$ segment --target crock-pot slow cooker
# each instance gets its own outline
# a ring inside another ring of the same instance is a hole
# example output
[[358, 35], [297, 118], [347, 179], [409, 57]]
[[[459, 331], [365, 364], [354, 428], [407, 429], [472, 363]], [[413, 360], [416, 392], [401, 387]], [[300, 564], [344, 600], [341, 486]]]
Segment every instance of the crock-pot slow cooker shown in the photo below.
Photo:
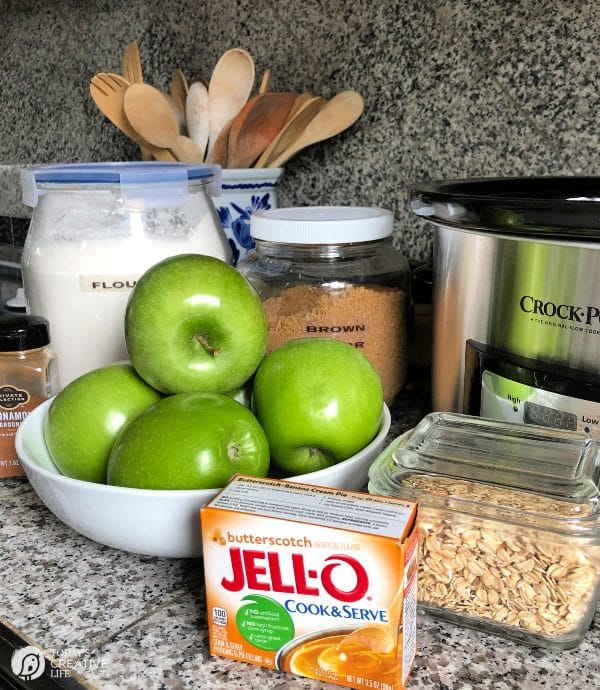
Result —
[[434, 409], [462, 412], [496, 418], [600, 433], [600, 178], [585, 177], [478, 179], [418, 183], [409, 192], [412, 212], [434, 223], [433, 356], [432, 396]]

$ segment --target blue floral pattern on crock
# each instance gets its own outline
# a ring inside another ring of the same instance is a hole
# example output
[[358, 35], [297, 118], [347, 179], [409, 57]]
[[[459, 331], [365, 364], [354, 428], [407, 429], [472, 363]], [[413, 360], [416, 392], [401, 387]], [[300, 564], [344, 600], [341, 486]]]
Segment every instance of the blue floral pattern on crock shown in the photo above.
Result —
[[[247, 250], [253, 249], [254, 245], [250, 233], [250, 217], [254, 212], [271, 209], [270, 198], [270, 192], [260, 196], [252, 194], [251, 201], [251, 206], [243, 208], [233, 202], [229, 205], [236, 212], [237, 216], [232, 215], [229, 207], [223, 206], [218, 207], [218, 211], [219, 217], [224, 228], [229, 229], [239, 246]], [[239, 251], [234, 257], [235, 262], [239, 255]]]

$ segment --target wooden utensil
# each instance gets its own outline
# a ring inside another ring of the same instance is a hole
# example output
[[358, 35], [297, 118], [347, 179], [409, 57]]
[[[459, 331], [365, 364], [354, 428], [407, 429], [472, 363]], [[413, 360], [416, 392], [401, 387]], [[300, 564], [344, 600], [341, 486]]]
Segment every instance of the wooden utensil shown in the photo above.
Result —
[[123, 107], [124, 94], [131, 84], [121, 75], [110, 73], [99, 73], [92, 78], [90, 86], [90, 93], [96, 105], [109, 120], [127, 136], [140, 146], [146, 148], [151, 155], [158, 160], [173, 162], [177, 160], [174, 154], [168, 149], [156, 147], [148, 143], [135, 131], [126, 118]]
[[264, 151], [256, 162], [254, 167], [259, 168], [269, 167], [269, 160], [275, 160], [295, 141], [326, 102], [325, 98], [319, 97], [312, 97], [301, 105], [300, 109], [290, 118], [289, 116], [286, 122], [280, 132], [274, 138]]
[[209, 129], [208, 154], [210, 154], [221, 131], [228, 122], [237, 115], [247, 101], [254, 85], [255, 71], [254, 63], [250, 55], [244, 49], [236, 48], [225, 52], [216, 64], [211, 77], [208, 91], [209, 95]]
[[186, 116], [188, 132], [189, 136], [196, 144], [204, 156], [208, 142], [209, 128], [208, 99], [208, 90], [204, 83], [199, 81], [191, 84], [188, 93], [186, 103]]
[[124, 78], [131, 84], [143, 82], [143, 77], [141, 63], [141, 59], [137, 42], [133, 40], [124, 51], [121, 61], [121, 68]]
[[285, 123], [296, 96], [291, 93], [267, 93], [257, 95], [250, 99], [233, 121], [229, 135], [228, 150], [228, 168], [248, 168], [261, 154], [267, 146], [280, 131]]
[[[143, 76], [139, 48], [137, 43], [134, 39], [124, 51], [121, 61], [121, 70], [124, 77], [130, 84], [139, 83], [143, 83]], [[142, 160], [150, 160], [151, 156], [148, 150], [144, 146], [140, 147]]]
[[215, 143], [212, 151], [208, 159], [210, 163], [218, 164], [223, 168], [228, 168], [228, 144], [230, 131], [233, 120], [232, 120], [224, 126]]
[[170, 88], [171, 95], [179, 111], [185, 116], [186, 112], [186, 101], [188, 96], [189, 90], [187, 79], [181, 70], [177, 69], [172, 73]]
[[159, 90], [147, 84], [139, 83], [132, 85], [125, 91], [123, 105], [126, 117], [133, 129], [137, 132], [148, 142], [159, 147], [169, 148], [179, 133], [178, 124], [168, 100]]
[[259, 94], [264, 94], [268, 92], [270, 87], [271, 73], [271, 69], [269, 68], [264, 72], [259, 89]]
[[362, 114], [364, 107], [363, 97], [355, 91], [346, 91], [338, 94], [328, 101], [325, 104], [308, 124], [304, 130], [294, 142], [276, 158], [269, 162], [269, 167], [280, 167], [303, 148], [336, 135], [351, 126]]
[[191, 162], [203, 162], [203, 154], [192, 140], [180, 134], [177, 119], [166, 96], [159, 90], [147, 84], [133, 84], [125, 92], [123, 100], [123, 106], [126, 117], [133, 129], [147, 141], [155, 146], [169, 148], [180, 161]]
[[304, 104], [314, 98], [313, 94], [309, 92], [304, 92], [301, 94], [297, 95], [287, 120], [291, 120]]
[[184, 135], [178, 135], [170, 148], [180, 162], [199, 163], [203, 162], [204, 158], [202, 153], [192, 139]]
[[178, 131], [181, 134], [186, 134], [187, 132], [186, 119], [185, 114], [179, 108], [174, 99], [170, 93], [168, 94], [161, 92], [164, 96], [170, 106], [174, 116], [177, 123]]

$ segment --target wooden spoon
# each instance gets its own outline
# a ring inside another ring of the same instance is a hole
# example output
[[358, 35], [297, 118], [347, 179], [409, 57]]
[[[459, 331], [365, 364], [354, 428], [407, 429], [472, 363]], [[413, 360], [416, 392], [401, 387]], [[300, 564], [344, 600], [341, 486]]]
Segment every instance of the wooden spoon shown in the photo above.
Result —
[[204, 156], [192, 139], [184, 135], [178, 135], [170, 147], [171, 150], [180, 162], [199, 163], [204, 162]]
[[274, 138], [264, 151], [257, 161], [254, 167], [259, 168], [269, 167], [269, 161], [277, 159], [299, 136], [316, 114], [325, 105], [326, 101], [323, 97], [312, 97], [301, 105], [300, 109], [290, 118], [286, 122], [280, 132]]
[[280, 131], [284, 125], [296, 96], [292, 93], [267, 93], [257, 95], [250, 99], [233, 121], [229, 135], [228, 150], [228, 168], [248, 168], [261, 154], [267, 146]]
[[146, 141], [132, 128], [125, 115], [123, 108], [124, 93], [129, 89], [130, 83], [121, 75], [110, 73], [99, 73], [92, 78], [90, 86], [90, 93], [96, 105], [109, 120], [127, 136], [140, 146], [146, 148], [152, 156], [158, 160], [173, 162], [177, 160], [174, 154], [168, 149], [153, 146]]
[[178, 160], [188, 162], [203, 162], [203, 154], [193, 141], [187, 137], [179, 134], [179, 126], [175, 115], [167, 98], [162, 92], [147, 84], [134, 84], [129, 87], [124, 94], [123, 105], [126, 117], [133, 129], [141, 136], [155, 146], [170, 148]]
[[242, 49], [236, 48], [225, 52], [216, 64], [211, 77], [208, 91], [209, 95], [209, 131], [208, 154], [210, 154], [218, 136], [225, 125], [238, 114], [247, 101], [254, 85], [255, 71], [254, 63], [249, 53]]
[[228, 144], [230, 131], [233, 120], [232, 120], [224, 126], [215, 143], [212, 151], [208, 159], [210, 163], [218, 164], [223, 168], [228, 168]]
[[[134, 39], [124, 51], [121, 61], [121, 70], [124, 77], [130, 84], [139, 83], [143, 83], [143, 77], [140, 54], [137, 42]], [[144, 147], [140, 147], [142, 160], [150, 160], [151, 156], [148, 150]]]
[[269, 161], [269, 167], [280, 167], [303, 148], [336, 135], [351, 126], [362, 114], [364, 107], [363, 97], [355, 91], [346, 91], [338, 94], [328, 101], [308, 124], [304, 130], [294, 142], [276, 158]]
[[133, 129], [137, 132], [147, 141], [156, 146], [168, 148], [179, 134], [178, 124], [168, 100], [159, 90], [147, 84], [133, 84], [125, 91], [123, 103], [125, 114]]
[[202, 81], [191, 83], [186, 102], [186, 117], [189, 136], [196, 144], [201, 152], [205, 153], [208, 141], [209, 129], [208, 100], [208, 90]]

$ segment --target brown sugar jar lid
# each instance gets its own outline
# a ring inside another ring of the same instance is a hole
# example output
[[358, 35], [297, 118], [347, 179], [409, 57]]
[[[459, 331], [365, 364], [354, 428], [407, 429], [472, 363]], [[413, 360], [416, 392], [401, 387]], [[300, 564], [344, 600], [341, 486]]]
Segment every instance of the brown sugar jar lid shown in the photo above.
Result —
[[389, 210], [373, 207], [317, 206], [273, 209], [256, 213], [251, 216], [250, 227], [251, 236], [255, 239], [283, 243], [306, 244], [345, 244], [359, 242], [368, 242], [390, 237], [393, 231], [393, 214]]

